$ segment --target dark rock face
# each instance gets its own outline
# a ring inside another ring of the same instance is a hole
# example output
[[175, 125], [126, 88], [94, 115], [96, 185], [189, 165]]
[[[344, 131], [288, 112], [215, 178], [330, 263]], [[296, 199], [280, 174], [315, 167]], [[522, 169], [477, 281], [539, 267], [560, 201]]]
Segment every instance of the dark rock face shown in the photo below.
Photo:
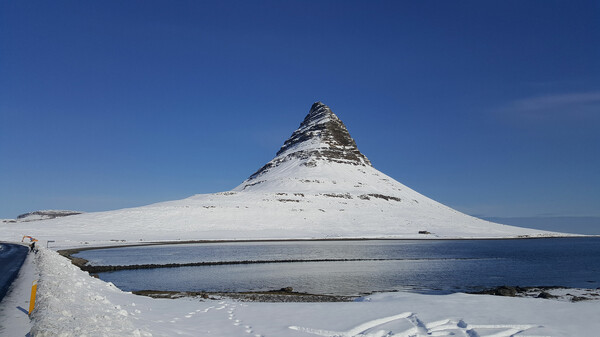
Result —
[[323, 143], [329, 145], [329, 149], [311, 150], [309, 154], [318, 158], [321, 157], [331, 160], [346, 163], [349, 161], [359, 165], [371, 165], [369, 160], [359, 151], [354, 140], [350, 135], [346, 127], [340, 119], [324, 103], [318, 102], [312, 105], [309, 113], [296, 131], [286, 140], [281, 148], [277, 153], [278, 156], [295, 147], [299, 144], [314, 138], [320, 138]]
[[346, 127], [340, 119], [333, 113], [329, 107], [320, 102], [316, 102], [312, 106], [308, 114], [298, 128], [285, 142], [277, 153], [275, 158], [249, 177], [249, 179], [254, 179], [270, 169], [286, 161], [293, 159], [303, 160], [303, 165], [310, 167], [316, 165], [316, 161], [321, 160], [345, 164], [365, 166], [372, 166], [370, 161], [358, 149], [354, 140], [350, 135]]

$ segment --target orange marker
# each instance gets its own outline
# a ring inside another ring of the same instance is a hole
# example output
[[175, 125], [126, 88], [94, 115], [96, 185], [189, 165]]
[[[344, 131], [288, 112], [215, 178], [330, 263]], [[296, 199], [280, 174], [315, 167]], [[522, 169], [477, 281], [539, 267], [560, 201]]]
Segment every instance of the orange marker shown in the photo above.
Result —
[[31, 293], [29, 309], [29, 314], [30, 316], [33, 310], [34, 310], [35, 304], [36, 295], [37, 287], [37, 280], [33, 281]]

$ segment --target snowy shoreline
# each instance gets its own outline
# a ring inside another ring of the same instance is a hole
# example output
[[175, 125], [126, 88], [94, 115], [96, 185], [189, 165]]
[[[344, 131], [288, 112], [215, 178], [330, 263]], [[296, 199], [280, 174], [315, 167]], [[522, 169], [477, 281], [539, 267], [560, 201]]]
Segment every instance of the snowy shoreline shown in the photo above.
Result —
[[[363, 297], [353, 302], [321, 303], [274, 303], [242, 302], [230, 299], [206, 300], [197, 298], [155, 299], [121, 291], [113, 285], [92, 277], [55, 252], [41, 247], [37, 255], [31, 254], [22, 274], [30, 273], [30, 279], [18, 279], [19, 284], [29, 284], [32, 277], [39, 279], [38, 300], [32, 318], [31, 335], [36, 336], [174, 336], [250, 336], [254, 337], [283, 336], [295, 337], [310, 336], [417, 336], [440, 335], [475, 336], [595, 336], [600, 329], [600, 323], [596, 318], [600, 312], [600, 301], [564, 302], [539, 298], [504, 297], [458, 293], [447, 295], [428, 295], [409, 293], [380, 293]], [[24, 293], [2, 304], [17, 315], [26, 315], [14, 308], [27, 306]], [[0, 316], [0, 325], [5, 324], [3, 332], [11, 333], [10, 322]]]

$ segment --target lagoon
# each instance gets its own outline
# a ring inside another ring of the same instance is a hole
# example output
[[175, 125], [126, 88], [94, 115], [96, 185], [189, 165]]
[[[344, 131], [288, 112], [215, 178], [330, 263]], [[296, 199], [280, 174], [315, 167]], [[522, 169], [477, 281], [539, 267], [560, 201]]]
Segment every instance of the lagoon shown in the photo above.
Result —
[[131, 270], [100, 273], [99, 277], [126, 291], [143, 290], [159, 290], [225, 292], [260, 291], [292, 287], [295, 291], [331, 295], [359, 295], [383, 291], [407, 291], [427, 293], [447, 293], [479, 290], [503, 285], [534, 286], [558, 286], [588, 288], [600, 288], [600, 237], [505, 240], [385, 240], [240, 242], [164, 245], [114, 248], [83, 251], [73, 256], [84, 258], [96, 265], [118, 265], [237, 261], [332, 260], [315, 262], [237, 264]]

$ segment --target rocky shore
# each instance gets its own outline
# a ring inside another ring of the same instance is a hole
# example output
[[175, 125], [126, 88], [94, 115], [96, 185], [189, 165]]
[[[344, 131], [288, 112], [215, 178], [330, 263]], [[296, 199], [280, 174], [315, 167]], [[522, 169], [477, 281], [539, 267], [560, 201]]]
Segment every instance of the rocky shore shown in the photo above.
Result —
[[472, 292], [472, 294], [482, 294], [499, 296], [520, 297], [539, 298], [573, 302], [593, 300], [600, 300], [600, 288], [593, 289], [579, 288], [570, 288], [558, 286], [544, 286], [530, 287], [508, 286], [500, 286], [498, 287], [476, 292]]
[[149, 290], [134, 291], [133, 294], [157, 298], [163, 298], [174, 299], [186, 297], [195, 298], [202, 300], [208, 299], [212, 300], [229, 299], [233, 299], [245, 302], [269, 302], [273, 303], [278, 302], [352, 302], [357, 297], [345, 296], [324, 295], [294, 292], [291, 286], [277, 290], [257, 292], [185, 292], [171, 291]]

